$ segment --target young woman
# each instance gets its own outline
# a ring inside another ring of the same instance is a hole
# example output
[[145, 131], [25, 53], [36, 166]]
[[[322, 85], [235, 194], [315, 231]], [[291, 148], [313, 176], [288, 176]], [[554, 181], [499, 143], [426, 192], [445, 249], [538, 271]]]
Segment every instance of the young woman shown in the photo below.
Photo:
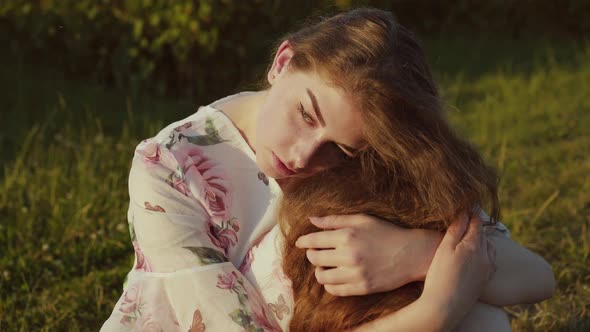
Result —
[[[359, 9], [332, 17], [290, 35], [279, 46], [267, 75], [269, 89], [224, 98], [171, 125], [137, 146], [129, 178], [130, 204], [128, 217], [136, 258], [122, 295], [102, 330], [278, 331], [288, 330], [293, 312], [314, 312], [310, 306], [302, 307], [292, 297], [305, 298], [306, 293], [291, 293], [291, 282], [283, 272], [282, 256], [303, 251], [294, 247], [292, 228], [283, 227], [287, 240], [283, 249], [276, 213], [280, 204], [283, 217], [294, 213], [285, 226], [307, 223], [287, 199], [280, 201], [284, 189], [301, 203], [310, 197], [321, 197], [318, 206], [330, 207], [333, 198], [324, 187], [300, 186], [299, 182], [319, 177], [342, 185], [351, 174], [363, 178], [340, 188], [360, 195], [360, 201], [374, 199], [376, 193], [390, 192], [391, 197], [379, 203], [393, 203], [387, 220], [411, 227], [438, 225], [447, 231], [402, 228], [373, 216], [354, 214], [333, 207], [309, 212], [323, 215], [340, 211], [340, 215], [311, 220], [324, 231], [302, 236], [296, 246], [306, 248], [309, 261], [318, 267], [313, 273], [322, 286], [307, 297], [320, 299], [324, 290], [337, 296], [364, 295], [393, 290], [414, 281], [424, 281], [423, 291], [410, 294], [410, 301], [349, 325], [360, 330], [449, 330], [483, 316], [483, 327], [506, 327], [506, 320], [494, 306], [474, 305], [477, 299], [496, 306], [541, 300], [551, 295], [554, 286], [551, 268], [540, 258], [503, 237], [484, 235], [481, 220], [471, 212], [489, 201], [494, 219], [497, 215], [496, 180], [470, 147], [453, 136], [440, 113], [440, 101], [421, 49], [412, 34], [396, 23], [389, 13], [371, 9]], [[310, 284], [307, 280], [293, 280], [297, 285]]]

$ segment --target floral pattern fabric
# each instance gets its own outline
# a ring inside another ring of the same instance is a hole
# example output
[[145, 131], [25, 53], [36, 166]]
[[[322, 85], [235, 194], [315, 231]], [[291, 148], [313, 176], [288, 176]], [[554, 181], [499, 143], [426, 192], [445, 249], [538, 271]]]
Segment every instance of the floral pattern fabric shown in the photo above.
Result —
[[[293, 300], [290, 280], [284, 274], [281, 267], [281, 235], [275, 219], [276, 203], [281, 193], [277, 182], [262, 173], [256, 165], [254, 154], [228, 117], [211, 106], [206, 106], [187, 118], [169, 125], [152, 138], [144, 140], [137, 146], [129, 175], [129, 191], [130, 201], [128, 213], [130, 235], [135, 254], [135, 262], [124, 283], [122, 295], [100, 331], [286, 331], [293, 311]], [[495, 228], [509, 237], [508, 230], [500, 222]], [[484, 222], [490, 219], [481, 211]]]
[[[279, 250], [266, 257], [253, 257], [258, 247], [275, 242], [276, 238], [264, 236], [277, 230], [275, 217], [276, 203], [281, 193], [277, 183], [260, 172], [256, 164], [254, 154], [230, 120], [221, 112], [210, 106], [206, 106], [187, 118], [169, 125], [152, 138], [144, 140], [137, 146], [129, 175], [129, 191], [130, 201], [128, 216], [131, 240], [135, 253], [134, 266], [127, 276], [122, 294], [101, 331], [286, 331], [291, 310], [290, 281], [283, 275], [277, 279], [277, 265], [281, 272]], [[270, 274], [275, 284], [263, 284], [270, 289], [261, 290], [259, 280], [266, 280]]]

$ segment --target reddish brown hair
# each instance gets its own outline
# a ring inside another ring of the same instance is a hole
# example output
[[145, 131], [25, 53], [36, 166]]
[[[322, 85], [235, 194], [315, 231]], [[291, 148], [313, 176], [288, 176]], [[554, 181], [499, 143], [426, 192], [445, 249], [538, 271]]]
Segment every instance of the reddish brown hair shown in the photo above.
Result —
[[309, 216], [364, 213], [374, 215], [404, 227], [446, 229], [448, 223], [460, 214], [480, 206], [489, 208], [493, 220], [497, 218], [499, 210], [496, 173], [486, 165], [473, 147], [455, 134], [448, 124], [442, 112], [442, 103], [423, 50], [413, 34], [395, 21], [390, 13], [374, 9], [355, 9], [309, 25], [285, 37], [295, 52], [289, 64], [294, 70], [316, 71], [331, 83], [342, 88], [355, 104], [363, 116], [363, 134], [368, 146], [361, 151], [359, 157], [338, 167], [304, 179], [295, 179], [286, 185], [279, 212], [279, 219], [285, 240], [283, 268], [287, 276], [292, 280], [295, 303], [294, 315], [290, 326], [292, 331], [340, 331], [374, 319], [405, 306], [420, 295], [420, 284], [411, 284], [395, 291], [367, 296], [338, 298], [327, 293], [315, 279], [313, 266], [307, 261], [304, 250], [295, 249], [294, 243], [299, 236], [319, 230], [308, 221]]

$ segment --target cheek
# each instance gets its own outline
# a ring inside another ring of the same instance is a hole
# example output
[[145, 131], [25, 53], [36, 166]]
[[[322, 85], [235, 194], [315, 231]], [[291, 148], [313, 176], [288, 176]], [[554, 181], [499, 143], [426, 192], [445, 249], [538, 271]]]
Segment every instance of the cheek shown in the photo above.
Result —
[[281, 106], [269, 107], [267, 106], [260, 110], [257, 126], [257, 145], [267, 147], [272, 149], [277, 148], [286, 148], [293, 143], [294, 138], [300, 133], [293, 118], [293, 116], [285, 106]]

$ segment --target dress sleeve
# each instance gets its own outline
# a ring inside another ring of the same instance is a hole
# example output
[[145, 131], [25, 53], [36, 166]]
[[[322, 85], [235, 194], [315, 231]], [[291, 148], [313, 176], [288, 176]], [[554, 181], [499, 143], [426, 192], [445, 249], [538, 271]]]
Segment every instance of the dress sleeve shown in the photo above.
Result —
[[[103, 325], [101, 331], [142, 331], [146, 330], [183, 331], [281, 331], [279, 325], [257, 290], [228, 259], [226, 249], [211, 230], [217, 226], [220, 209], [212, 209], [209, 203], [215, 203], [215, 191], [207, 187], [207, 162], [201, 151], [182, 149], [171, 150], [167, 145], [151, 140], [144, 140], [136, 150], [129, 177], [129, 188], [130, 202], [128, 216], [132, 243], [135, 251], [135, 261], [133, 269], [129, 272], [122, 294], [109, 318]], [[231, 228], [226, 223], [224, 230], [231, 232]]]
[[486, 229], [486, 231], [495, 231], [495, 234], [497, 234], [510, 238], [510, 232], [509, 230], [502, 222], [498, 221], [494, 223], [491, 223], [491, 218], [481, 209], [479, 209], [479, 213], [484, 223], [484, 229]]

